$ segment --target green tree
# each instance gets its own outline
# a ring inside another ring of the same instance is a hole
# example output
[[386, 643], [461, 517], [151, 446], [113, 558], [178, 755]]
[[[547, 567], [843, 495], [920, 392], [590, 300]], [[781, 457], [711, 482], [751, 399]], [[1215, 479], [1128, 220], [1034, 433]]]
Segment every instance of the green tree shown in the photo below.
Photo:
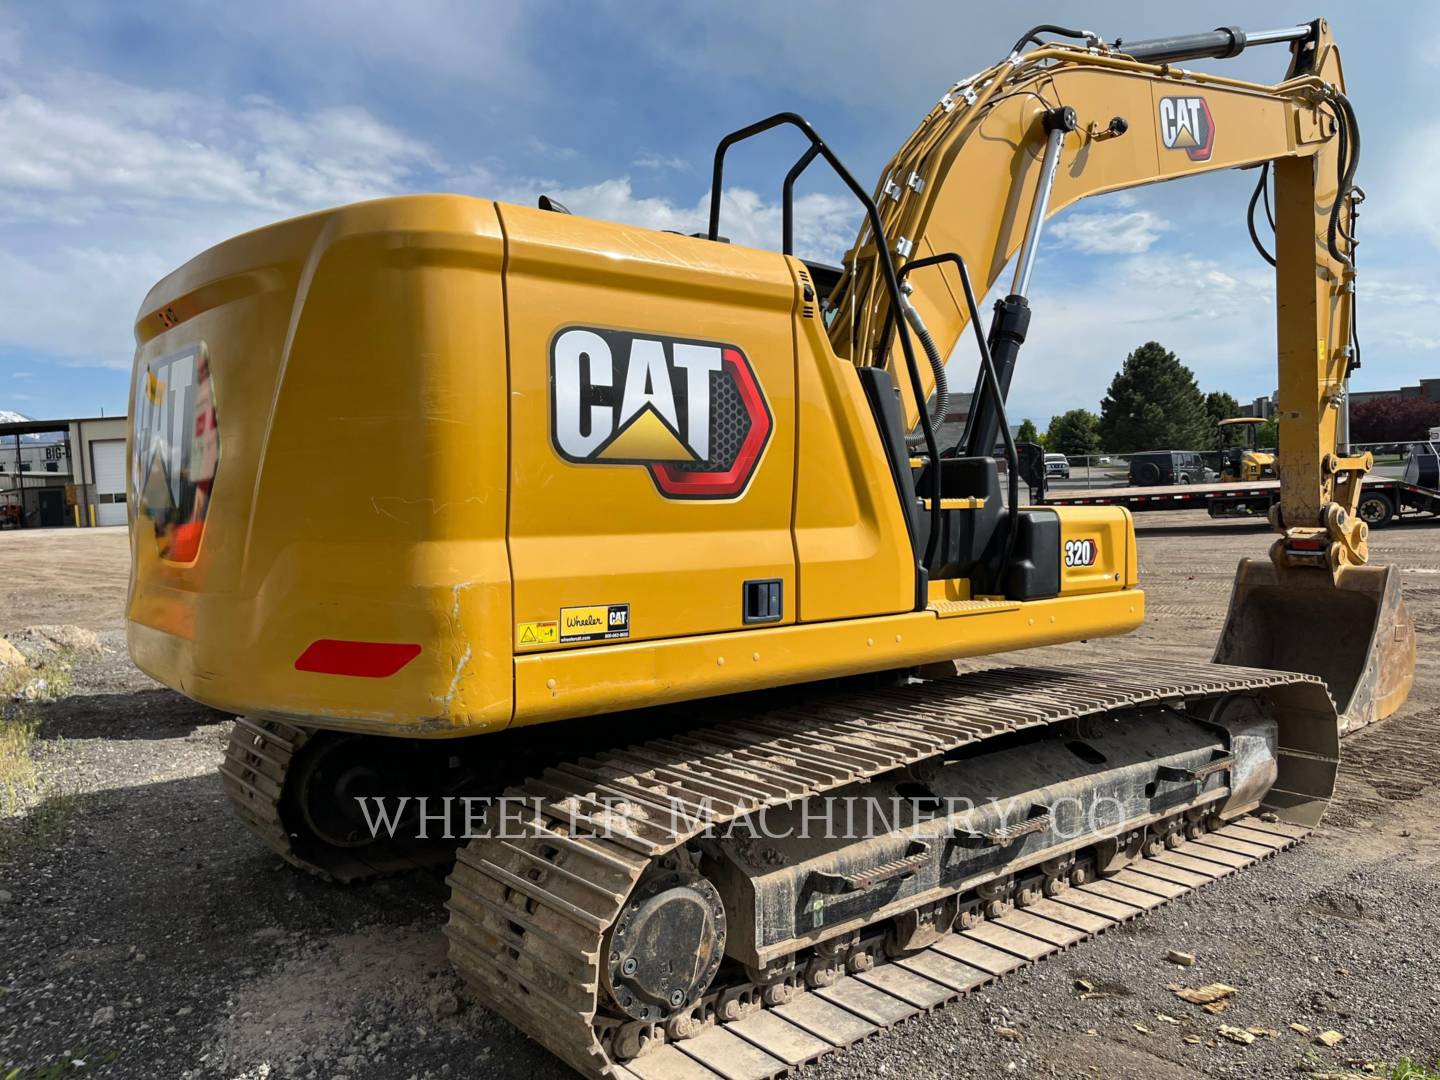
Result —
[[1255, 447], [1263, 449], [1274, 449], [1278, 447], [1278, 419], [1271, 417], [1265, 424], [1257, 426]]
[[1086, 409], [1073, 409], [1052, 418], [1046, 438], [1046, 448], [1071, 456], [1081, 456], [1093, 454], [1100, 450], [1101, 445], [1098, 427], [1100, 418]]
[[1209, 418], [1212, 428], [1216, 427], [1219, 421], [1240, 416], [1241, 412], [1239, 404], [1235, 398], [1226, 391], [1209, 392], [1205, 397], [1205, 410]]
[[1041, 440], [1037, 427], [1031, 419], [1027, 418], [1022, 421], [1016, 433], [1015, 440], [1019, 444], [1026, 442], [1040, 444]]
[[1105, 450], [1123, 453], [1157, 449], [1203, 449], [1215, 445], [1214, 429], [1207, 416], [1204, 397], [1191, 370], [1160, 344], [1151, 340], [1133, 351], [1113, 380], [1102, 403], [1099, 433]]

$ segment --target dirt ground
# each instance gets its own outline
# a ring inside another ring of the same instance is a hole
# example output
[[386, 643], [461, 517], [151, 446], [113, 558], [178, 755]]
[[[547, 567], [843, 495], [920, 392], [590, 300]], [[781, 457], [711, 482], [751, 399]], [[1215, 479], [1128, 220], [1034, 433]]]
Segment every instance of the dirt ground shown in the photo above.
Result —
[[[0, 860], [0, 1077], [303, 1078], [564, 1077], [566, 1069], [466, 997], [444, 960], [442, 874], [424, 874], [358, 887], [325, 886], [282, 865], [229, 817], [215, 772], [229, 720], [159, 687], [128, 664], [122, 631], [127, 548], [123, 529], [0, 534], [0, 634], [38, 623], [69, 623], [96, 630], [103, 651], [76, 661], [68, 696], [36, 707], [41, 723], [34, 753], [66, 828]], [[1348, 740], [1338, 796], [1322, 828], [1301, 847], [1015, 975], [950, 1008], [914, 1020], [804, 1070], [816, 1077], [1090, 1076], [1143, 1078], [1304, 1076], [1348, 1073], [1407, 1056], [1433, 1064], [1440, 1056], [1440, 827], [1434, 809], [1440, 775], [1440, 523], [1394, 525], [1372, 537], [1372, 559], [1400, 567], [1421, 644], [1415, 689], [1401, 715]], [[1133, 636], [1006, 657], [1021, 662], [1106, 657], [1130, 668], [1163, 667], [1170, 659], [1207, 659], [1220, 628], [1237, 558], [1263, 555], [1270, 539], [1261, 526], [1179, 514], [1152, 514], [1139, 519], [1150, 620]], [[1238, 988], [1228, 1012], [1216, 1017], [1179, 1000], [1165, 987], [1214, 981]], [[1274, 1030], [1245, 1046], [1218, 1037], [1220, 1024]], [[1290, 1024], [1345, 1035], [1333, 1049], [1317, 1045]], [[1197, 954], [1193, 969], [1165, 963], [1170, 948]], [[1076, 979], [1093, 983], [1097, 992], [1081, 998]]]

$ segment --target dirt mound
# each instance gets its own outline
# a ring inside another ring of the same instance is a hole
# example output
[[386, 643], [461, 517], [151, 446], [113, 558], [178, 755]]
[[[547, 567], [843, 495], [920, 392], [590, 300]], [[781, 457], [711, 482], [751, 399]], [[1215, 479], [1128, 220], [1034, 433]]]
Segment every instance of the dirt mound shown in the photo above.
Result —
[[60, 655], [97, 655], [103, 650], [98, 637], [94, 631], [70, 624], [39, 624], [25, 627], [5, 635], [8, 642], [33, 665]]
[[1360, 920], [1383, 921], [1383, 911], [1370, 900], [1349, 892], [1324, 890], [1313, 895], [1306, 909], [1315, 914], [1351, 922]]
[[[418, 1025], [437, 1034], [452, 1034], [473, 1022], [476, 1009], [460, 1016], [464, 1001], [460, 983], [448, 965], [446, 940], [429, 924], [419, 927], [375, 927], [317, 942], [310, 942], [244, 987], [233, 999], [229, 1015], [219, 1021], [214, 1057], [235, 1077], [304, 1076], [313, 1068], [321, 1074], [366, 1072], [386, 1060], [392, 1039], [402, 1034], [412, 1038]], [[256, 953], [270, 952], [283, 939], [280, 932], [262, 931], [254, 935]]]

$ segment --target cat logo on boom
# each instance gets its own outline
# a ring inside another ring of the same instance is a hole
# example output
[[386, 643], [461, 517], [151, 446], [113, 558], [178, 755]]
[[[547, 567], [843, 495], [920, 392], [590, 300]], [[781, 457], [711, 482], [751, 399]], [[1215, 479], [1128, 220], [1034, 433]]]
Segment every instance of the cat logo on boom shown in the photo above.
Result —
[[1162, 141], [1165, 148], [1184, 150], [1191, 161], [1208, 161], [1213, 151], [1215, 126], [1205, 98], [1198, 96], [1183, 97], [1162, 97], [1159, 102], [1159, 124]]
[[593, 327], [566, 327], [555, 333], [550, 346], [552, 443], [561, 457], [574, 464], [635, 465], [647, 468], [660, 495], [676, 499], [720, 499], [741, 496], [758, 465], [773, 428], [773, 418], [750, 363], [738, 346]]

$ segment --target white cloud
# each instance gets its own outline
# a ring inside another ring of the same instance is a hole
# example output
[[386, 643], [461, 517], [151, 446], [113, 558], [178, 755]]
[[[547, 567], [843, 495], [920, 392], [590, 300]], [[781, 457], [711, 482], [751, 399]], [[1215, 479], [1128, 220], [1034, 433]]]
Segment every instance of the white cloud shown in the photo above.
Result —
[[639, 154], [633, 160], [633, 165], [640, 168], [662, 171], [689, 172], [693, 167], [690, 162], [677, 156], [667, 156], [647, 151]]
[[581, 156], [579, 151], [570, 147], [554, 145], [531, 134], [524, 139], [524, 145], [534, 154], [541, 157], [557, 161], [572, 161], [577, 159]]
[[[19, 92], [0, 93], [0, 241], [0, 278], [8, 283], [0, 298], [0, 344], [43, 352], [71, 363], [125, 369], [133, 346], [128, 332], [139, 302], [152, 283], [210, 243], [275, 219], [328, 206], [417, 189], [438, 175], [451, 188], [529, 204], [541, 190], [555, 195], [577, 213], [659, 229], [696, 233], [706, 226], [708, 196], [687, 204], [637, 195], [627, 177], [571, 188], [540, 179], [501, 175], [480, 166], [461, 171], [440, 160], [427, 144], [353, 106], [294, 113], [265, 98], [249, 97], [233, 105], [185, 93], [159, 93], [107, 80], [58, 73]], [[812, 192], [796, 200], [796, 243], [800, 253], [835, 261], [852, 241], [859, 215], [849, 200]], [[722, 228], [737, 243], [778, 249], [781, 236], [780, 208], [750, 190], [726, 191]], [[532, 139], [532, 149], [553, 159], [574, 154]]]
[[0, 95], [0, 194], [9, 217], [50, 216], [57, 208], [65, 220], [78, 223], [101, 213], [151, 208], [171, 213], [202, 205], [265, 210], [272, 215], [368, 197], [394, 189], [430, 161], [426, 145], [382, 123], [359, 107], [331, 108], [295, 115], [263, 99], [250, 99], [235, 108], [187, 94], [159, 94], [115, 82], [62, 76], [53, 78], [36, 91]]
[[[239, 67], [259, 53], [291, 82], [310, 82], [338, 92], [360, 93], [365, 87], [409, 80], [446, 85], [446, 92], [503, 93], [512, 98], [525, 96], [546, 82], [523, 44], [527, 30], [542, 16], [536, 4], [478, 4], [468, 0], [289, 0], [282, 4], [248, 3], [194, 3], [160, 6], [162, 17], [173, 27], [205, 35], [207, 71]], [[36, 19], [28, 29], [31, 36], [49, 31], [49, 23]]]
[[1434, 249], [1440, 249], [1440, 216], [1436, 212], [1436, 201], [1440, 186], [1440, 123], [1430, 123], [1407, 135], [1395, 146], [1382, 148], [1380, 163], [1362, 171], [1359, 178], [1368, 196], [1361, 210], [1358, 236], [1361, 241], [1360, 258], [1364, 260], [1373, 253], [1364, 243], [1378, 231], [1382, 235], [1399, 238], [1407, 246], [1419, 235]]
[[1377, 336], [1378, 343], [1389, 345], [1397, 349], [1407, 351], [1434, 353], [1440, 350], [1440, 337], [1418, 333], [1401, 329], [1386, 329]]
[[1074, 212], [1066, 214], [1047, 228], [1047, 235], [1084, 254], [1130, 255], [1144, 253], [1157, 242], [1161, 234], [1173, 227], [1157, 214], [1148, 210], [1131, 210], [1124, 212]]
[[[656, 229], [692, 233], [708, 228], [709, 194], [703, 194], [693, 205], [678, 205], [667, 199], [635, 196], [629, 178], [618, 178], [583, 187], [559, 190], [558, 196], [574, 213]], [[837, 264], [853, 241], [859, 222], [859, 210], [852, 199], [811, 192], [794, 200], [796, 254]], [[782, 211], [779, 204], [770, 202], [752, 190], [727, 187], [721, 203], [721, 233], [736, 244], [778, 250], [782, 236]]]
[[[1079, 284], [1040, 274], [1031, 300], [1033, 316], [1012, 392], [1016, 415], [1044, 416], [1077, 407], [1096, 411], [1109, 383], [1129, 352], [1149, 340], [1160, 341], [1194, 371], [1203, 390], [1228, 390], [1243, 401], [1274, 390], [1276, 370], [1273, 273], [1246, 252], [1226, 262], [1189, 256], [1151, 252], [1121, 258]], [[974, 376], [974, 345], [968, 342], [960, 347], [955, 364], [963, 371], [962, 384]]]
[[413, 188], [431, 169], [432, 153], [424, 143], [377, 120], [363, 108], [342, 106], [297, 114], [260, 97], [232, 104], [185, 93], [165, 93], [66, 71], [28, 81], [25, 91], [0, 81], [0, 281], [0, 343], [50, 354], [72, 363], [127, 369], [133, 345], [129, 329], [139, 302], [153, 282], [200, 250], [235, 233], [302, 212]]

